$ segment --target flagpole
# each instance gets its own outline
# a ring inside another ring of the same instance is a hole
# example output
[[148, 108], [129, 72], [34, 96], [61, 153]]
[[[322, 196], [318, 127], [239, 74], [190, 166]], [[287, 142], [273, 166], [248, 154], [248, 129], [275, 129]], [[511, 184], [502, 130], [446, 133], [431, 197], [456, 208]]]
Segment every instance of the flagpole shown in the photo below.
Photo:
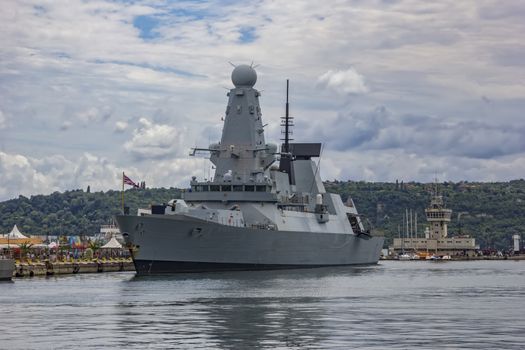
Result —
[[121, 193], [122, 205], [122, 212], [124, 215], [124, 171], [122, 174], [122, 189]]

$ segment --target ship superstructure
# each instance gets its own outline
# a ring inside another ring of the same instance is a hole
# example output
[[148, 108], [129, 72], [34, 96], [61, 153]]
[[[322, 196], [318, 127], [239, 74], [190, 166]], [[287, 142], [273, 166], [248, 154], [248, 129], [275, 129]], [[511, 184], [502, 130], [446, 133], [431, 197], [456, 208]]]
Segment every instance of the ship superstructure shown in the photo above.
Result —
[[228, 103], [225, 114], [221, 140], [204, 148], [196, 148], [191, 152], [209, 151], [211, 161], [216, 167], [212, 181], [199, 181], [194, 176], [190, 182], [191, 189], [183, 194], [183, 198], [140, 210], [137, 216], [121, 215], [116, 218], [125, 239], [132, 252], [137, 272], [141, 274], [196, 271], [250, 269], [264, 269], [377, 263], [383, 243], [383, 237], [376, 237], [366, 230], [351, 198], [344, 205], [339, 195], [326, 192], [314, 159], [320, 156], [321, 143], [290, 143], [289, 128], [292, 124], [287, 112], [283, 123], [285, 127], [285, 143], [280, 146], [266, 142], [259, 99], [261, 93], [253, 87], [258, 79], [252, 66], [240, 65], [232, 71], [232, 81], [234, 86], [228, 93]]

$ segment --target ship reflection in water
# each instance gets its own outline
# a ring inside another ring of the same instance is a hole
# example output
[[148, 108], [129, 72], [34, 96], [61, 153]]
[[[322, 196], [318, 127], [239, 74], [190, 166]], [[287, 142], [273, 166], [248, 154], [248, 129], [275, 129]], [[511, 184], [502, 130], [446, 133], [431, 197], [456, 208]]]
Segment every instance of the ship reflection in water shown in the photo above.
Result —
[[[268, 347], [273, 348], [278, 347], [305, 348], [317, 344], [324, 344], [327, 339], [334, 338], [334, 330], [328, 325], [332, 321], [337, 321], [338, 316], [334, 316], [331, 303], [325, 303], [324, 296], [326, 287], [334, 292], [337, 287], [336, 281], [343, 276], [359, 277], [372, 268], [327, 268], [304, 270], [245, 272], [219, 274], [187, 275], [181, 280], [181, 276], [167, 277], [136, 277], [132, 280], [138, 284], [160, 283], [167, 287], [177, 285], [176, 289], [184, 288], [186, 297], [175, 302], [158, 302], [153, 300], [147, 305], [131, 305], [124, 303], [120, 304], [123, 310], [123, 328], [132, 323], [144, 321], [142, 325], [152, 332], [158, 332], [159, 323], [151, 323], [151, 319], [160, 317], [165, 334], [161, 335], [168, 344], [174, 345], [181, 344], [178, 339], [185, 339], [184, 344], [191, 344], [194, 338], [198, 344], [204, 340], [203, 347], [232, 348], [236, 349]], [[325, 284], [317, 284], [320, 278], [325, 280]], [[217, 296], [212, 298], [210, 291]]]
[[166, 348], [237, 349], [301, 349], [316, 348], [403, 349], [466, 348], [471, 349], [522, 348], [525, 323], [522, 314], [525, 266], [522, 262], [498, 261], [447, 262], [443, 264], [385, 261], [380, 264], [366, 267], [345, 267], [292, 270], [189, 274], [136, 277], [131, 273], [86, 274], [55, 278], [16, 279], [14, 283], [0, 284], [0, 298], [4, 323], [0, 348], [13, 349], [40, 348], [75, 348], [162, 349]]

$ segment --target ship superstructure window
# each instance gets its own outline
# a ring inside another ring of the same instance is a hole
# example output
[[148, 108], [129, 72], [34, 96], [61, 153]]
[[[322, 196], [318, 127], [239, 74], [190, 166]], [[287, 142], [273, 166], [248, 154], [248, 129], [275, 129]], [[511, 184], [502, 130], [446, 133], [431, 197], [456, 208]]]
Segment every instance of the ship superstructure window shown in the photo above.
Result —
[[193, 192], [209, 192], [207, 191], [215, 192], [232, 192], [230, 191], [239, 192], [244, 192], [242, 191], [251, 192], [268, 192], [268, 185], [195, 185], [191, 187]]
[[194, 191], [197, 192], [205, 192], [209, 191], [209, 189], [208, 185], [198, 185], [194, 186]]

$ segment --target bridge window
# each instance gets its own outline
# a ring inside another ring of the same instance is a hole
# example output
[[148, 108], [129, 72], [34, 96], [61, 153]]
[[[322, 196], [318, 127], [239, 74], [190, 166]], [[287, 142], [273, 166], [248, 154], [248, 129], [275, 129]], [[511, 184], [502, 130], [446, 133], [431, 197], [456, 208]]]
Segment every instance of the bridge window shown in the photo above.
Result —
[[256, 192], [266, 192], [266, 186], [264, 185], [257, 185], [256, 188]]
[[242, 192], [243, 190], [243, 185], [233, 185], [233, 191], [238, 192]]
[[210, 191], [217, 192], [221, 191], [220, 190], [220, 185], [210, 185]]
[[228, 191], [228, 192], [232, 190], [232, 186], [230, 185], [222, 185], [222, 191]]
[[255, 186], [253, 185], [245, 185], [245, 191], [249, 192], [253, 192], [255, 190]]
[[209, 191], [209, 186], [207, 185], [196, 185], [194, 189], [197, 192], [205, 192]]

